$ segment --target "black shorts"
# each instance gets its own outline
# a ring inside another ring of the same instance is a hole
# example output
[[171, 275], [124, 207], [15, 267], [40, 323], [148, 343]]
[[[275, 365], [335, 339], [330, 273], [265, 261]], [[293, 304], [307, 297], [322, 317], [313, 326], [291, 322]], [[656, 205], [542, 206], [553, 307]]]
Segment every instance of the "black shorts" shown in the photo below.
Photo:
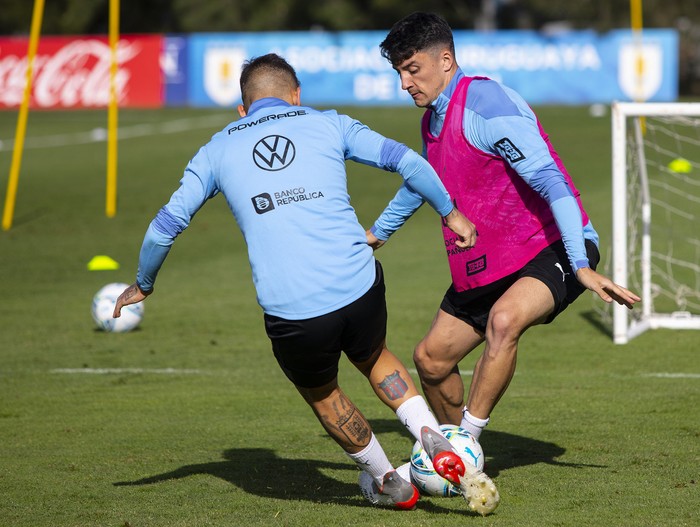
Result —
[[324, 385], [336, 378], [341, 352], [354, 362], [364, 362], [384, 343], [386, 337], [387, 315], [385, 296], [385, 287], [381, 265], [376, 261], [376, 277], [373, 285], [363, 296], [343, 308], [321, 316], [300, 320], [289, 320], [266, 314], [264, 318], [267, 334], [271, 341], [274, 354], [281, 368], [289, 380], [299, 387], [312, 388]]
[[[453, 285], [447, 290], [440, 307], [443, 311], [460, 319], [481, 332], [485, 332], [488, 317], [491, 309], [501, 296], [519, 279], [525, 277], [533, 277], [544, 283], [551, 290], [555, 306], [553, 311], [544, 323], [549, 323], [553, 320], [586, 289], [576, 278], [569, 263], [563, 242], [559, 240], [544, 249], [521, 269], [490, 284], [462, 292], [456, 292]], [[593, 242], [586, 240], [585, 244], [590, 266], [595, 270], [600, 259], [599, 251]]]

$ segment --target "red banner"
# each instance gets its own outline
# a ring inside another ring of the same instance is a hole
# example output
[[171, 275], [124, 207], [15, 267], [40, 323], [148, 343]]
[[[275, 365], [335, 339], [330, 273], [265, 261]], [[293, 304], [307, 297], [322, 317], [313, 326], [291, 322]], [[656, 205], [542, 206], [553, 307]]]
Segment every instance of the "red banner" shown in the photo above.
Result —
[[[41, 37], [33, 67], [33, 78], [30, 104], [31, 108], [87, 108], [106, 107], [109, 101], [110, 67], [111, 53], [107, 37]], [[162, 35], [135, 36], [125, 35], [120, 38], [117, 50], [118, 71], [116, 77], [116, 90], [120, 107], [161, 107], [163, 103], [161, 70], [159, 63], [162, 45]], [[0, 108], [18, 107], [22, 101], [26, 81], [28, 38], [0, 38]]]

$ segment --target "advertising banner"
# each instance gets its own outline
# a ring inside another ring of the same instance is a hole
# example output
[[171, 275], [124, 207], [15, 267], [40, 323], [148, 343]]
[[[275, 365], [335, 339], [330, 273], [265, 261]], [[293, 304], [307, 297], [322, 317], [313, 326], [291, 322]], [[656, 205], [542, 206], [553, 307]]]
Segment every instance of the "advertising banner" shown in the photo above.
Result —
[[[678, 94], [678, 38], [675, 30], [651, 29], [643, 31], [643, 40], [636, 40], [630, 31], [622, 30], [601, 34], [590, 31], [572, 31], [550, 36], [531, 31], [454, 32], [457, 60], [466, 75], [485, 75], [500, 81], [519, 92], [529, 104], [569, 104], [608, 103], [619, 100], [674, 101]], [[412, 100], [401, 90], [398, 76], [380, 54], [379, 44], [386, 35], [385, 31], [359, 32], [299, 32], [212, 34], [194, 34], [190, 36], [188, 51], [188, 87], [190, 104], [196, 106], [230, 106], [241, 101], [238, 80], [243, 62], [249, 58], [273, 52], [283, 55], [296, 69], [302, 84], [302, 101], [312, 105], [383, 105], [412, 104]]]
[[[110, 49], [107, 37], [93, 36], [79, 37], [41, 37], [33, 67], [33, 83], [30, 101], [31, 108], [83, 108], [106, 107], [109, 100]], [[117, 51], [118, 72], [116, 78], [117, 96], [121, 107], [162, 107], [162, 81], [160, 64], [162, 41], [161, 35], [135, 36], [125, 35], [120, 38]], [[26, 38], [0, 38], [0, 108], [18, 107], [22, 100], [26, 82], [28, 42]]]
[[636, 39], [629, 30], [618, 30], [603, 34], [587, 31], [568, 32], [548, 37], [539, 33], [524, 31], [506, 31], [490, 33], [459, 32], [455, 35], [457, 60], [466, 74], [483, 75], [496, 79], [516, 90], [531, 104], [566, 104], [609, 103], [613, 101], [652, 101], [659, 102], [676, 101], [678, 94], [678, 38], [675, 30], [644, 29], [643, 39]]
[[188, 87], [188, 56], [187, 49], [189, 38], [183, 35], [168, 35], [163, 38], [163, 48], [161, 58], [161, 67], [163, 78], [164, 99], [163, 101], [166, 106], [186, 106], [189, 104]]

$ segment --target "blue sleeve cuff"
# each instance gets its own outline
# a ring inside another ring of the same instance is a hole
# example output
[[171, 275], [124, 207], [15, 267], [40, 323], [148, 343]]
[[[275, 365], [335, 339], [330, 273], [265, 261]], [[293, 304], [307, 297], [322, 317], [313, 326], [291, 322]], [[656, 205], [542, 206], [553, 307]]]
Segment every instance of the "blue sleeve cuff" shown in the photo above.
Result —
[[574, 272], [575, 274], [577, 270], [582, 268], [586, 268], [590, 267], [590, 263], [588, 259], [586, 258], [587, 259], [583, 259], [575, 261], [572, 266]]
[[385, 241], [390, 237], [390, 234], [385, 231], [381, 229], [375, 224], [369, 229], [370, 231], [378, 240]]

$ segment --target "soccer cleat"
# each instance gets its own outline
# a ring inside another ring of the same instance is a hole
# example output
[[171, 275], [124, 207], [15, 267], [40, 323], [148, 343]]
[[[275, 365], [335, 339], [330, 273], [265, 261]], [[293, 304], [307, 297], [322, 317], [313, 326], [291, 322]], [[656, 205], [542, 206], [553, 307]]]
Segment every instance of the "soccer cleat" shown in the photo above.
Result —
[[395, 470], [393, 470], [384, 475], [382, 487], [380, 488], [376, 483], [374, 479], [369, 473], [362, 471], [359, 478], [359, 486], [364, 497], [374, 505], [388, 506], [403, 510], [413, 510], [419, 498], [418, 490], [410, 483], [399, 476]]
[[437, 473], [460, 489], [460, 492], [466, 501], [470, 510], [485, 516], [495, 510], [499, 503], [500, 497], [496, 487], [492, 480], [482, 471], [468, 463], [465, 464], [459, 456], [453, 449], [449, 441], [440, 433], [426, 426], [421, 429], [421, 442], [425, 451], [431, 459], [434, 468]]

